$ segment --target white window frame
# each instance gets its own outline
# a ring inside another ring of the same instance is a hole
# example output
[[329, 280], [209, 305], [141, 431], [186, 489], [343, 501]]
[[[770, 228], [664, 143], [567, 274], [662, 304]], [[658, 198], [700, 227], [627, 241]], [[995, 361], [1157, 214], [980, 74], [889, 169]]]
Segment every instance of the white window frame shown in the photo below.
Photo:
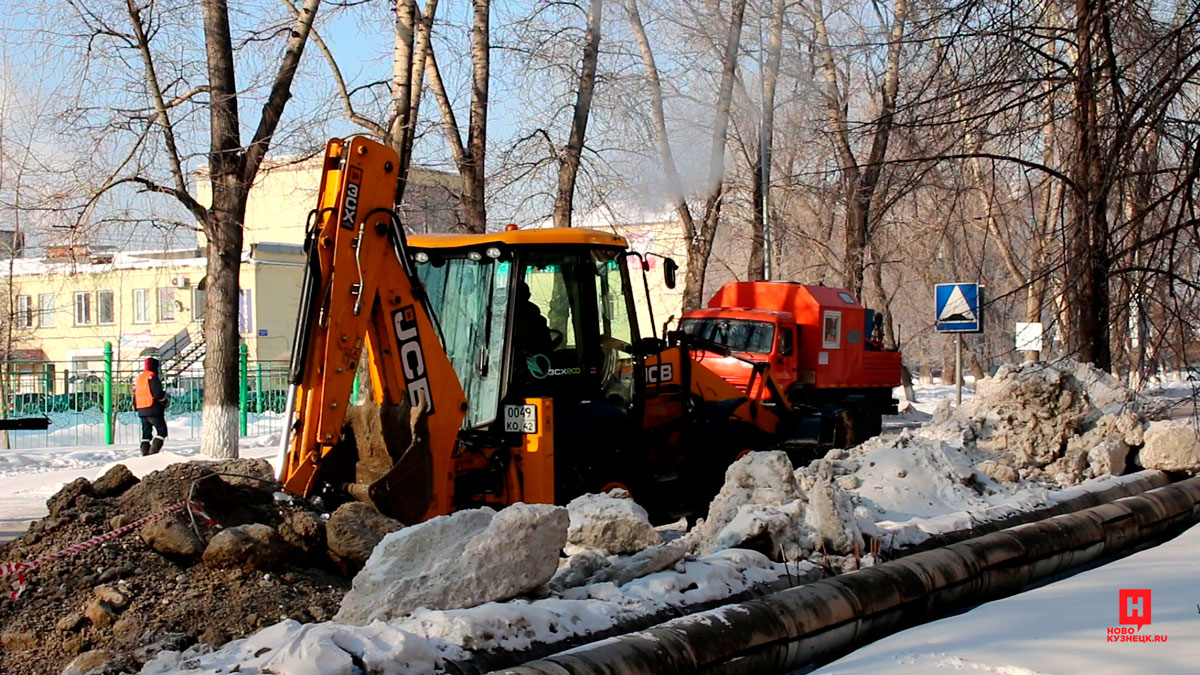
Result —
[[[55, 307], [56, 295], [53, 293], [40, 293], [38, 297], [39, 328], [57, 327], [57, 322], [56, 309]], [[49, 300], [48, 304], [42, 302], [48, 298]]]
[[192, 320], [196, 322], [203, 322], [205, 314], [206, 292], [197, 286], [192, 288], [191, 294], [192, 308]]
[[[115, 325], [116, 315], [115, 294], [113, 290], [97, 290], [96, 297], [96, 313], [97, 325]], [[109, 301], [109, 320], [105, 321], [102, 315], [102, 304], [101, 297], [107, 294]]]
[[[74, 326], [83, 326], [92, 325], [92, 302], [91, 298], [92, 294], [90, 291], [76, 291], [74, 294], [73, 308]], [[85, 315], [81, 321], [80, 313], [81, 306], [80, 302], [81, 298], [85, 301], [82, 307], [85, 311]]]
[[246, 335], [251, 335], [255, 334], [253, 311], [253, 296], [250, 290], [246, 289], [239, 289], [238, 298], [238, 318], [239, 334]]
[[[168, 286], [166, 287], [158, 287], [156, 290], [156, 319], [158, 323], [173, 323], [176, 319], [176, 309], [175, 304], [176, 300], [175, 296], [176, 288]], [[164, 308], [164, 298], [169, 297], [168, 308], [169, 306], [169, 316], [164, 317], [163, 306]], [[169, 292], [169, 296], [164, 294]]]
[[132, 302], [133, 300], [133, 312], [132, 323], [137, 324], [147, 324], [151, 323], [150, 314], [149, 294], [151, 289], [143, 288], [133, 289]]
[[17, 328], [33, 328], [32, 296], [27, 295], [16, 295], [16, 301], [15, 324]]
[[[822, 316], [821, 332], [823, 349], [839, 349], [841, 344], [842, 311], [824, 310]], [[835, 323], [835, 329], [833, 333], [834, 337], [830, 341], [827, 329], [828, 322], [832, 319]]]

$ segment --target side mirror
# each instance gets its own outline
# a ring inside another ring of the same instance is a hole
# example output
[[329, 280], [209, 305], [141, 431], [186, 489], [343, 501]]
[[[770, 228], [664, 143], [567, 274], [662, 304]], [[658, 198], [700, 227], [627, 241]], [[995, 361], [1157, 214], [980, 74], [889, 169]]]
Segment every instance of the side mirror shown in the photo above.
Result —
[[676, 287], [677, 279], [678, 264], [670, 257], [665, 258], [664, 271], [665, 282], [668, 289], [673, 289]]

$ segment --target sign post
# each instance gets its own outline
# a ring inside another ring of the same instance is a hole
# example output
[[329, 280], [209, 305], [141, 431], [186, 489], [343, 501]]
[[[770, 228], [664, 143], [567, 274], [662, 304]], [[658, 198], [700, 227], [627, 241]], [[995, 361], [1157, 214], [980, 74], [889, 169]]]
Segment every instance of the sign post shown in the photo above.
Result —
[[956, 390], [956, 403], [961, 406], [962, 396], [962, 334], [967, 333], [981, 333], [983, 324], [981, 311], [983, 287], [975, 283], [950, 283], [935, 285], [935, 326], [937, 331], [943, 333], [954, 333], [956, 338], [955, 360]]

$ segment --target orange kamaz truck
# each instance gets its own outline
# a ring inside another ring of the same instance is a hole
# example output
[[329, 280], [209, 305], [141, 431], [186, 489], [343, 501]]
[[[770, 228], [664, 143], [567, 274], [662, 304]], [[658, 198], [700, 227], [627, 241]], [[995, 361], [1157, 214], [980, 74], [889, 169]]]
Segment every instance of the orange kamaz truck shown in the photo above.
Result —
[[752, 397], [762, 396], [761, 390], [772, 378], [803, 421], [804, 430], [796, 436], [824, 446], [849, 447], [880, 433], [883, 415], [895, 414], [897, 402], [891, 394], [901, 381], [901, 352], [884, 348], [879, 337], [882, 316], [862, 306], [847, 289], [790, 282], [728, 282], [710, 299], [706, 308], [685, 312], [681, 320], [681, 331], [713, 347], [692, 357]]

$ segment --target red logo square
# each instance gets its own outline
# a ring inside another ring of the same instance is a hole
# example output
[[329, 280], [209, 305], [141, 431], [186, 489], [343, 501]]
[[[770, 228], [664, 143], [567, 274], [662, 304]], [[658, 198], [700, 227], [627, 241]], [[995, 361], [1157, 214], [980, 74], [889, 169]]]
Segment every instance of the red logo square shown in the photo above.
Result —
[[1122, 625], [1137, 625], [1140, 632], [1141, 627], [1151, 623], [1151, 589], [1119, 589], [1118, 623]]

